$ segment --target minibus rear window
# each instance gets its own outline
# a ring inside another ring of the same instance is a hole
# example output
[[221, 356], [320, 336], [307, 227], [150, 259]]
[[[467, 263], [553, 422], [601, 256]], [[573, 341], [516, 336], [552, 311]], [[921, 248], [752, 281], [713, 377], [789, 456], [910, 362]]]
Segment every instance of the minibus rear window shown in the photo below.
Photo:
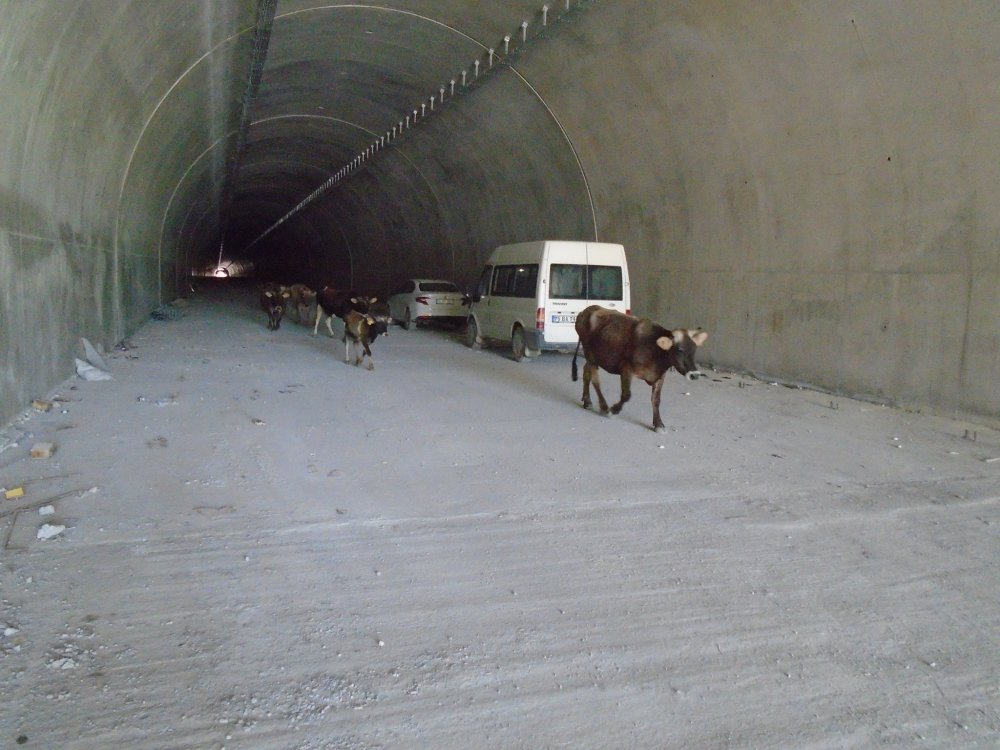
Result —
[[605, 266], [574, 264], [552, 264], [550, 270], [550, 297], [556, 299], [623, 300], [622, 268], [618, 266]]
[[587, 299], [594, 300], [623, 300], [622, 268], [618, 266], [604, 266], [590, 265], [588, 269], [589, 282]]

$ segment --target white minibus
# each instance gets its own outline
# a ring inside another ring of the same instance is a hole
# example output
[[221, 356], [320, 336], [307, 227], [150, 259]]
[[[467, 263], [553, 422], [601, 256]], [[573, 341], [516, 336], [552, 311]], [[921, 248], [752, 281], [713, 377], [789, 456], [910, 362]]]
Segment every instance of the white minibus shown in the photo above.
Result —
[[578, 241], [547, 240], [506, 245], [496, 248], [487, 261], [472, 297], [465, 343], [472, 347], [495, 341], [509, 343], [514, 360], [536, 356], [543, 350], [573, 351], [578, 340], [574, 325], [578, 312], [595, 303], [630, 315], [630, 286], [624, 247], [619, 244]]

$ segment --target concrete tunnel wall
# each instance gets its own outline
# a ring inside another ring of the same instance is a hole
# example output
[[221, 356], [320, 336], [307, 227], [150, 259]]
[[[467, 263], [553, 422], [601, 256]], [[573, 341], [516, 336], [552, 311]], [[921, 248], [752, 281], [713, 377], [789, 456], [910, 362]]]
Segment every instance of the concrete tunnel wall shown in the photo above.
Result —
[[477, 85], [459, 94], [250, 249], [245, 246], [429, 96], [511, 34], [517, 51], [520, 20], [539, 30], [541, 2], [416, 0], [379, 7], [309, 0], [279, 0], [243, 150], [238, 151], [242, 107], [250, 75], [257, 8], [244, 2], [37, 0], [1, 4], [0, 93], [6, 126], [0, 135], [0, 419], [6, 421], [69, 374], [80, 336], [109, 347], [140, 325], [155, 306], [184, 293], [189, 269], [214, 264], [225, 227], [227, 258], [291, 282], [350, 283], [380, 292], [407, 275], [442, 275], [470, 285], [492, 245], [544, 236], [622, 241], [629, 251], [634, 310], [669, 325], [702, 325], [712, 333], [703, 358], [717, 364], [918, 408], [1000, 423], [1000, 251], [998, 95], [1000, 8], [989, 2], [780, 3], [774, 2], [591, 2], [551, 3], [550, 27]]

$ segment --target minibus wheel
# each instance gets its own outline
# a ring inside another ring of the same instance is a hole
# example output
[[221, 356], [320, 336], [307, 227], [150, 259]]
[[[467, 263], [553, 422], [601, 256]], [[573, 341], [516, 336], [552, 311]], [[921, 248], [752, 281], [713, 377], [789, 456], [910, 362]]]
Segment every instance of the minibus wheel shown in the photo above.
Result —
[[526, 350], [526, 345], [524, 331], [520, 325], [516, 325], [512, 333], [511, 342], [512, 356], [515, 361], [519, 362], [524, 358]]
[[474, 349], [479, 348], [479, 336], [478, 327], [476, 323], [475, 318], [470, 315], [467, 321], [465, 333], [465, 342], [467, 346]]

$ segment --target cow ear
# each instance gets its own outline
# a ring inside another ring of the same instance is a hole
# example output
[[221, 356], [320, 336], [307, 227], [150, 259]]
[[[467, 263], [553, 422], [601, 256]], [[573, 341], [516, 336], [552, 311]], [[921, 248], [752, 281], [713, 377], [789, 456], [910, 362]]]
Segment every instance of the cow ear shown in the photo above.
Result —
[[691, 335], [691, 339], [693, 340], [696, 345], [701, 346], [708, 337], [708, 332], [700, 329]]
[[670, 349], [674, 344], [673, 339], [669, 336], [662, 336], [656, 339], [656, 343], [662, 350], [666, 351]]

